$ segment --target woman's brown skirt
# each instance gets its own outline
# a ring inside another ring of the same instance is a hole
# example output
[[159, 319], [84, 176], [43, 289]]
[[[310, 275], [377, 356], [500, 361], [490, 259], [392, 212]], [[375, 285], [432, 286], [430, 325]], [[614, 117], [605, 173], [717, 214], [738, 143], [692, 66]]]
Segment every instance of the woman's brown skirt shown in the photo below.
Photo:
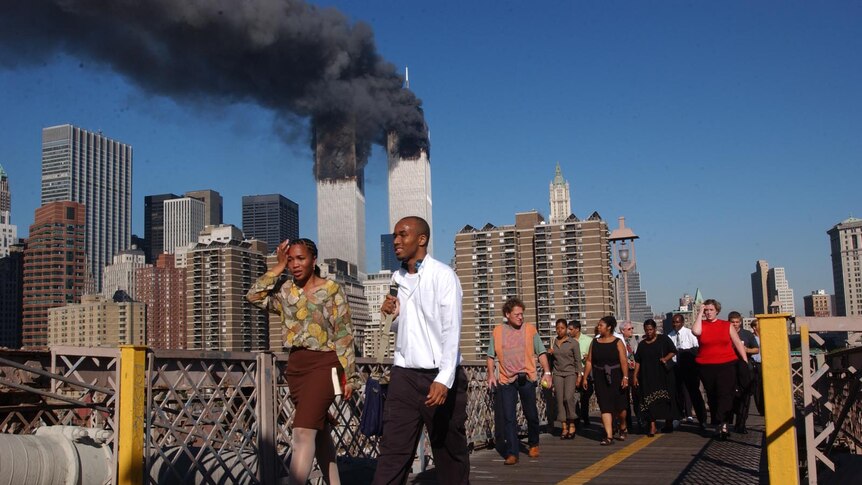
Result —
[[340, 373], [341, 365], [334, 351], [314, 351], [303, 348], [294, 348], [290, 351], [285, 374], [289, 391], [290, 398], [295, 408], [293, 427], [310, 429], [323, 430], [325, 425], [328, 410], [335, 399], [335, 394], [331, 376], [332, 368], [336, 368]]

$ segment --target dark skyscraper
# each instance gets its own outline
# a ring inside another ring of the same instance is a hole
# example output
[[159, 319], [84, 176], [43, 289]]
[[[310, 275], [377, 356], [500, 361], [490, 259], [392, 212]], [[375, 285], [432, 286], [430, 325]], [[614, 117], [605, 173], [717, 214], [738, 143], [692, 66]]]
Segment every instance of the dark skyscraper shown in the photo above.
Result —
[[396, 257], [393, 245], [393, 235], [390, 233], [380, 235], [380, 244], [381, 266], [381, 270], [389, 270], [393, 272], [397, 271], [401, 267], [400, 262]]
[[269, 252], [274, 251], [280, 243], [286, 239], [295, 239], [299, 237], [299, 205], [279, 194], [269, 194], [261, 195], [242, 196], [242, 231], [247, 239], [256, 239], [266, 242]]
[[0, 258], [0, 347], [17, 348], [21, 347], [23, 274], [24, 262], [24, 244], [15, 244], [10, 247], [8, 256]]
[[219, 225], [223, 223], [223, 197], [216, 191], [208, 189], [186, 192], [184, 196], [199, 200], [204, 203], [204, 225]]
[[145, 253], [147, 263], [152, 264], [156, 261], [163, 250], [164, 232], [164, 201], [179, 198], [177, 194], [160, 194], [156, 195], [145, 196], [144, 217], [144, 234], [145, 246], [142, 248]]

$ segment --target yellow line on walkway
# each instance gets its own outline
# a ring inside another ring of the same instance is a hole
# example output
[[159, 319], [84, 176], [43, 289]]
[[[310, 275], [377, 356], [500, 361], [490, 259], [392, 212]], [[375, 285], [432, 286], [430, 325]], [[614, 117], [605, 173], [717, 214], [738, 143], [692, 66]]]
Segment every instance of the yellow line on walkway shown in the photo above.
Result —
[[558, 485], [577, 485], [584, 484], [593, 479], [599, 476], [621, 462], [662, 437], [664, 435], [657, 435], [654, 437], [643, 437], [639, 439], [588, 467], [558, 483]]

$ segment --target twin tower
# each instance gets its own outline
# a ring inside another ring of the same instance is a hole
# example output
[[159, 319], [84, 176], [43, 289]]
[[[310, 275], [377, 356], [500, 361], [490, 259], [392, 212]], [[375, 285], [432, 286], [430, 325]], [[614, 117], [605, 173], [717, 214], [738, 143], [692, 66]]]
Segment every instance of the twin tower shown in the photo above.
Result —
[[[330, 124], [324, 129], [317, 124], [314, 131], [315, 177], [317, 183], [318, 261], [335, 258], [354, 264], [360, 273], [366, 273], [365, 195], [364, 170], [370, 150], [370, 144], [359, 142], [351, 123], [344, 123], [334, 127]], [[432, 224], [432, 208], [430, 158], [427, 143], [420, 146], [410, 143], [404, 143], [394, 131], [387, 134], [389, 230], [393, 228], [396, 222], [405, 216], [419, 216]], [[432, 238], [428, 248], [431, 255], [434, 238]]]

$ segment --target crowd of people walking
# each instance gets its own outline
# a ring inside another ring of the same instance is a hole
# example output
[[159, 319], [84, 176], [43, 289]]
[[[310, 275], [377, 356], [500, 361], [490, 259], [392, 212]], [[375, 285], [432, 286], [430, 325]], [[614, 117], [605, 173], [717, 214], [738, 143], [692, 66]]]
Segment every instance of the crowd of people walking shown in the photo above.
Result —
[[[762, 414], [762, 392], [760, 384], [759, 334], [755, 320], [750, 331], [741, 328], [742, 318], [738, 312], [729, 312], [727, 321], [718, 318], [722, 305], [712, 298], [701, 304], [689, 329], [682, 314], [672, 316], [672, 329], [664, 336], [653, 319], [643, 322], [643, 337], [637, 341], [631, 321], [618, 322], [612, 314], [598, 319], [592, 333], [583, 329], [588, 322], [557, 320], [547, 348], [535, 324], [525, 321], [526, 304], [518, 298], [509, 298], [502, 307], [501, 323], [493, 328], [486, 353], [487, 383], [495, 398], [498, 447], [506, 465], [517, 465], [521, 450], [517, 412], [518, 401], [527, 424], [527, 455], [539, 458], [540, 420], [536, 399], [541, 391], [554, 406], [561, 439], [573, 439], [590, 424], [590, 402], [594, 395], [601, 415], [601, 446], [626, 440], [635, 423], [639, 431], [651, 437], [660, 431], [668, 434], [682, 423], [696, 423], [702, 433], [712, 426], [717, 439], [726, 439], [730, 432], [745, 433], [751, 398]], [[422, 217], [405, 217], [393, 229], [394, 250], [403, 267], [392, 275], [392, 291], [383, 304], [380, 312], [390, 320], [395, 337], [394, 358], [383, 415], [380, 453], [373, 484], [405, 483], [423, 427], [427, 429], [439, 479], [445, 483], [469, 483], [469, 454], [466, 437], [467, 378], [460, 364], [462, 289], [453, 269], [426, 254], [431, 229]], [[259, 278], [246, 295], [250, 303], [281, 317], [288, 360], [285, 376], [294, 406], [290, 483], [305, 483], [316, 458], [326, 483], [340, 484], [331, 435], [333, 419], [327, 412], [339, 395], [348, 400], [361, 383], [356, 368], [351, 312], [344, 291], [336, 281], [320, 275], [316, 244], [306, 238], [280, 244], [275, 266]]]

